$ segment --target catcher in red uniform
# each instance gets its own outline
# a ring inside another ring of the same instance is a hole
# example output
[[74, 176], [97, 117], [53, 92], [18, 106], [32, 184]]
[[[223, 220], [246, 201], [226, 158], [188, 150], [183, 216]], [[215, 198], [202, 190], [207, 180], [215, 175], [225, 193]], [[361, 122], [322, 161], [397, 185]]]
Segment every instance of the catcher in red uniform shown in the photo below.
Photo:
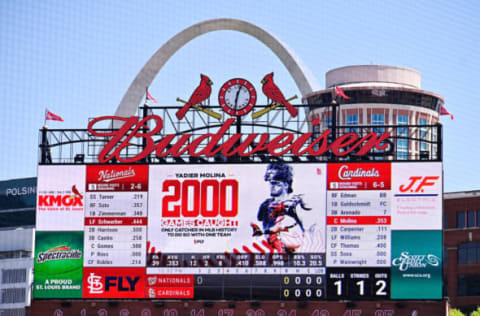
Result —
[[296, 211], [298, 204], [304, 210], [311, 210], [311, 208], [307, 207], [300, 194], [292, 195], [293, 172], [291, 166], [281, 163], [273, 163], [268, 165], [264, 178], [270, 185], [270, 193], [271, 197], [267, 199], [261, 204], [257, 215], [257, 219], [262, 222], [263, 231], [257, 224], [251, 223], [253, 230], [253, 236], [258, 236], [265, 235], [268, 243], [276, 250], [280, 253], [291, 253], [301, 246], [303, 234], [305, 230], [304, 226]]

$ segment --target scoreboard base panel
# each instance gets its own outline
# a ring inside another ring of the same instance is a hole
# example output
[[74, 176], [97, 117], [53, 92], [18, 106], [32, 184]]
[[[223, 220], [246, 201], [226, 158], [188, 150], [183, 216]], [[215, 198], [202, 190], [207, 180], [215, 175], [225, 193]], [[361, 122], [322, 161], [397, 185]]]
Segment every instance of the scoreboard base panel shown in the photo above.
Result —
[[218, 316], [231, 316], [235, 315], [256, 316], [276, 315], [281, 316], [299, 316], [303, 315], [314, 316], [328, 316], [332, 315], [349, 316], [382, 316], [415, 315], [419, 316], [440, 315], [446, 315], [449, 308], [448, 301], [344, 301], [340, 302], [324, 301], [268, 301], [264, 300], [248, 301], [220, 301], [208, 300], [202, 301], [185, 300], [181, 301], [163, 300], [152, 301], [148, 300], [33, 300], [31, 306], [26, 308], [31, 316], [96, 315], [140, 315], [144, 316], [155, 315], [161, 315], [174, 316], [178, 315], [199, 316], [213, 315]]

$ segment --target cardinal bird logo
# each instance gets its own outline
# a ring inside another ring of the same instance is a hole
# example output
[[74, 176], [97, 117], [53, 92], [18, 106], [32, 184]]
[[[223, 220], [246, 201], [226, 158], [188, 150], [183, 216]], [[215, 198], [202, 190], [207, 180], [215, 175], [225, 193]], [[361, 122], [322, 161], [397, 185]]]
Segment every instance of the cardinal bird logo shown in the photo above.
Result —
[[72, 191], [75, 195], [81, 197], [79, 198], [83, 199], [83, 195], [81, 194], [80, 193], [76, 187], [76, 185], [73, 185], [72, 187]]
[[71, 190], [72, 190], [73, 195], [69, 196], [69, 199], [72, 199], [79, 198], [80, 200], [83, 199], [83, 195], [80, 193], [76, 187], [76, 185], [73, 185]]
[[273, 80], [273, 72], [266, 75], [261, 82], [263, 85], [262, 90], [265, 95], [274, 103], [282, 104], [285, 106], [292, 117], [296, 117], [299, 111], [289, 103], [284, 96], [279, 88], [275, 84]]
[[194, 107], [201, 103], [205, 100], [208, 99], [211, 93], [211, 86], [214, 83], [205, 75], [201, 74], [201, 80], [199, 85], [194, 91], [185, 105], [176, 112], [176, 116], [180, 121], [184, 117], [189, 108], [193, 106]]

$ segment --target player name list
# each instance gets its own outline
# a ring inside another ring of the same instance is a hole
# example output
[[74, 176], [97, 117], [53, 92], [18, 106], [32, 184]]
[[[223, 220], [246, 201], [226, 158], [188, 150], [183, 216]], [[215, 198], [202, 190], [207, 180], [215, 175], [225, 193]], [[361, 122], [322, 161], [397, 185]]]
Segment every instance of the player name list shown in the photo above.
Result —
[[84, 261], [85, 266], [96, 267], [143, 267], [146, 265], [147, 209], [147, 191], [136, 191], [132, 192], [124, 191], [120, 192], [104, 191], [86, 192], [85, 222]]
[[390, 199], [391, 191], [383, 190], [353, 190], [351, 191], [327, 191], [327, 266], [334, 267], [388, 267], [390, 255], [390, 224], [391, 220]]

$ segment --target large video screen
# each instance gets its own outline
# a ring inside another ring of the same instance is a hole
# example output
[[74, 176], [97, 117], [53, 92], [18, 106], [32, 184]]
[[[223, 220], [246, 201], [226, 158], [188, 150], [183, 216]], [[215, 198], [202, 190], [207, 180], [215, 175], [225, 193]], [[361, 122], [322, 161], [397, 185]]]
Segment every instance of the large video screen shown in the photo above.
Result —
[[442, 299], [442, 164], [434, 162], [399, 163], [379, 162], [375, 163], [319, 163], [131, 165], [40, 165], [38, 171], [37, 224], [35, 257], [34, 298], [110, 298], [247, 300]]

